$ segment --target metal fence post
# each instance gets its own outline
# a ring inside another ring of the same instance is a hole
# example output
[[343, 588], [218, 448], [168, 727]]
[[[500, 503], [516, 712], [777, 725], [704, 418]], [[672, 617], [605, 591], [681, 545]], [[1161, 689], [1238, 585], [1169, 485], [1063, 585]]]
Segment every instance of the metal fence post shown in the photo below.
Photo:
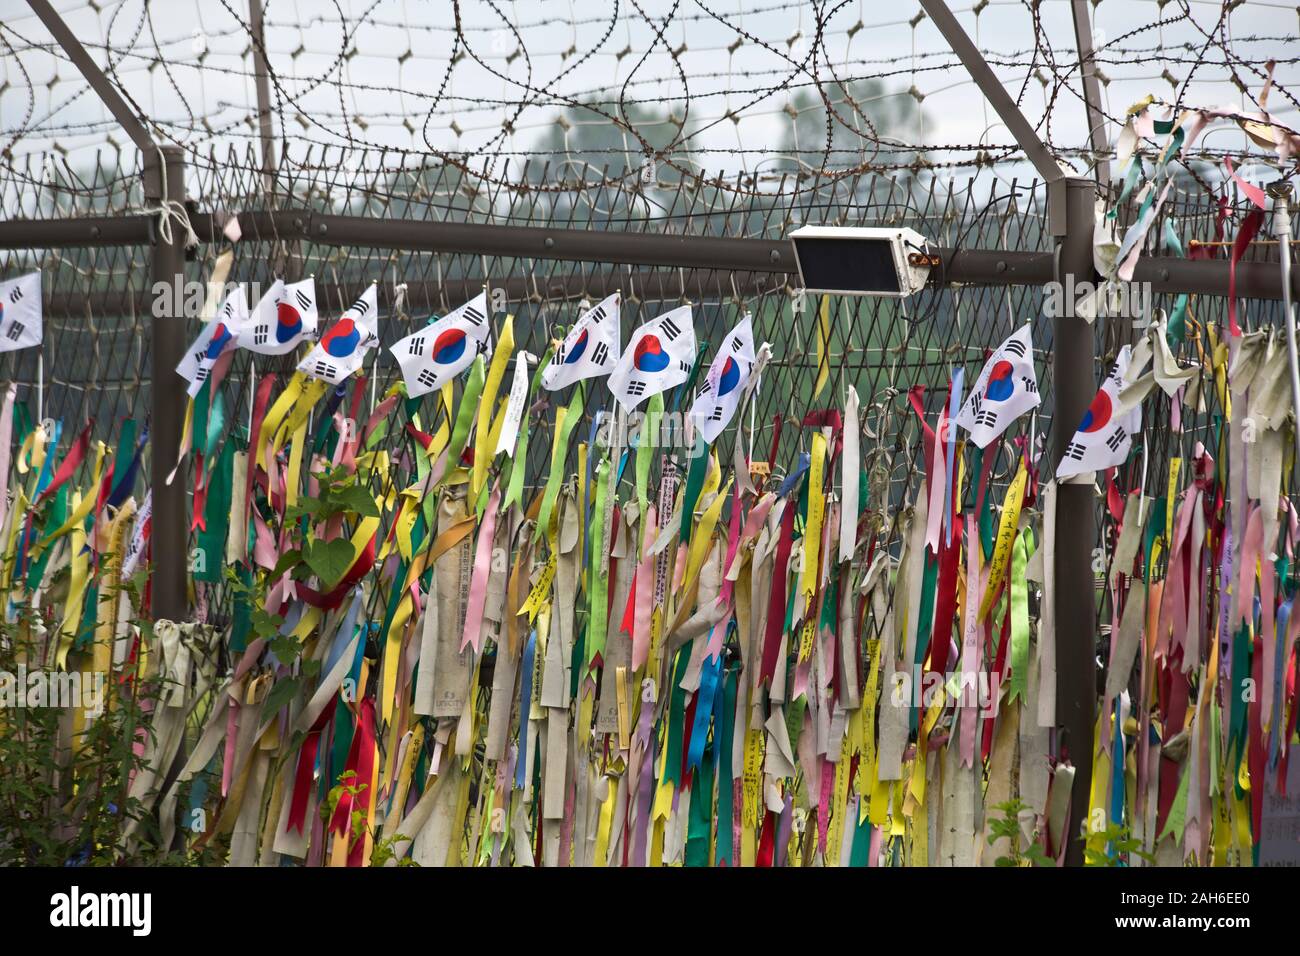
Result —
[[[1096, 602], [1092, 556], [1096, 540], [1096, 504], [1092, 483], [1066, 483], [1058, 485], [1054, 572], [1057, 687], [1057, 721], [1075, 769], [1070, 832], [1066, 855], [1067, 865], [1083, 865], [1084, 847], [1078, 824], [1085, 821], [1089, 808], [1096, 700]], [[1053, 460], [1059, 464], [1095, 393], [1093, 326], [1067, 305], [1054, 317], [1052, 366], [1055, 408], [1053, 414]], [[1058, 249], [1057, 282], [1093, 281], [1094, 182], [1073, 176], [1052, 186], [1064, 190], [1065, 225]]]
[[[181, 475], [169, 486], [168, 475], [177, 462], [187, 398], [182, 379], [174, 372], [186, 348], [183, 297], [175, 294], [177, 287], [183, 288], [185, 264], [185, 232], [174, 222], [167, 242], [159, 230], [154, 242], [151, 271], [152, 285], [164, 284], [168, 292], [153, 298], [151, 314], [151, 386], [152, 406], [150, 436], [151, 451], [152, 529], [151, 596], [154, 619], [184, 620], [187, 614], [187, 527], [186, 479]], [[145, 198], [151, 207], [163, 201], [185, 203], [185, 166], [183, 150], [173, 145], [144, 152]]]

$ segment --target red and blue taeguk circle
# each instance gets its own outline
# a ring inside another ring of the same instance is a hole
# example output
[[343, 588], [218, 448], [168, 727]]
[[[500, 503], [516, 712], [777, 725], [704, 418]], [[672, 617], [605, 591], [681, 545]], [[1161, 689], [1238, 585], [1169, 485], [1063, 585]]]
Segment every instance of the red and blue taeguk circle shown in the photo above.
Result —
[[728, 394], [736, 388], [740, 380], [740, 367], [733, 357], [728, 355], [719, 378], [717, 395], [720, 397]]
[[637, 370], [651, 373], [663, 371], [668, 365], [671, 358], [656, 335], [647, 334], [638, 342], [634, 354], [634, 365]]
[[283, 344], [290, 341], [302, 331], [303, 325], [301, 315], [295, 307], [287, 302], [280, 302], [277, 306], [276, 338], [278, 343]]
[[352, 354], [359, 344], [360, 334], [354, 321], [349, 318], [341, 318], [326, 332], [321, 341], [321, 345], [329, 355], [338, 358], [346, 357]]
[[1085, 414], [1079, 431], [1086, 433], [1094, 433], [1099, 431], [1111, 421], [1113, 409], [1111, 399], [1108, 393], [1103, 390], [1099, 390]]
[[204, 355], [210, 360], [218, 358], [226, 346], [232, 339], [232, 335], [229, 329], [224, 323], [218, 322], [214, 330]]
[[456, 328], [446, 330], [439, 335], [435, 341], [433, 351], [434, 361], [440, 364], [450, 364], [456, 362], [464, 355], [466, 347], [466, 336], [464, 331]]
[[573, 364], [579, 361], [585, 352], [588, 344], [589, 339], [588, 330], [584, 328], [575, 341], [572, 348], [566, 355], [564, 359], [564, 364]]
[[1014, 391], [1013, 366], [1009, 361], [1001, 360], [994, 365], [985, 390], [985, 398], [992, 401], [1001, 402], [1010, 398]]

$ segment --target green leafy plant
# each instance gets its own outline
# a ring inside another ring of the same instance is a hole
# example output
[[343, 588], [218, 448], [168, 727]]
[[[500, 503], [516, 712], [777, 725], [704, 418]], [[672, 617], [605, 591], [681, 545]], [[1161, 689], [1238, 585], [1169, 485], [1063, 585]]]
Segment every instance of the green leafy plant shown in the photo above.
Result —
[[1133, 837], [1129, 827], [1123, 824], [1111, 823], [1105, 829], [1091, 835], [1104, 837], [1106, 849], [1100, 851], [1087, 846], [1085, 850], [1085, 866], [1108, 867], [1120, 867], [1128, 865], [1128, 858], [1133, 855], [1153, 864], [1156, 857], [1143, 849], [1142, 841]]
[[1021, 829], [1019, 815], [1027, 806], [1018, 798], [994, 805], [993, 809], [1001, 812], [1002, 817], [990, 817], [988, 824], [989, 829], [988, 842], [991, 846], [1001, 839], [1006, 839], [1010, 851], [1008, 855], [1000, 856], [994, 861], [998, 867], [1017, 867], [1050, 866], [1054, 863], [1037, 842], [1031, 842], [1027, 848], [1021, 849]]
[[[357, 799], [369, 785], [355, 783], [356, 775], [354, 771], [345, 771], [340, 777], [340, 783], [330, 789], [320, 809], [321, 819], [328, 824], [340, 802], [345, 795], [350, 797], [349, 834], [348, 849], [352, 849], [367, 835], [366, 814]], [[397, 856], [396, 843], [411, 841], [409, 837], [399, 833], [389, 837], [379, 838], [377, 831], [371, 834], [373, 842], [369, 865], [373, 867], [382, 867]], [[417, 862], [409, 857], [402, 857], [396, 860], [399, 867], [418, 866]]]
[[[149, 723], [142, 716], [164, 690], [161, 682], [134, 678], [124, 684], [108, 683], [102, 688], [104, 711], [90, 721], [75, 742], [69, 736], [66, 709], [50, 706], [14, 707], [0, 711], [0, 866], [19, 865], [65, 866], [152, 865], [182, 865], [189, 862], [189, 853], [162, 845], [156, 819], [129, 791], [131, 778], [146, 765], [138, 744], [151, 741]], [[41, 664], [34, 654], [36, 642], [23, 639], [34, 619], [29, 608], [15, 624], [0, 624], [0, 672], [15, 673], [22, 662], [30, 668]], [[129, 828], [134, 831], [129, 850], [124, 838]], [[148, 621], [135, 624], [147, 630]]]

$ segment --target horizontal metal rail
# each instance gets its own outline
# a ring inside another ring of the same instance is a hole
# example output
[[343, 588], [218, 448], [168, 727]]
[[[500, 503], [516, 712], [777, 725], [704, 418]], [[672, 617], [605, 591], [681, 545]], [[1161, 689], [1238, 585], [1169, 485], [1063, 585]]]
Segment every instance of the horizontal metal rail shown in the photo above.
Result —
[[[789, 240], [776, 240], [401, 220], [323, 214], [302, 210], [241, 213], [238, 218], [242, 235], [252, 241], [307, 241], [325, 245], [529, 259], [594, 262], [645, 267], [678, 268], [742, 274], [749, 288], [758, 276], [789, 276], [795, 272], [793, 248]], [[148, 245], [156, 238], [154, 218], [144, 215], [39, 221], [15, 220], [0, 223], [0, 249], [34, 249], [93, 246]], [[943, 265], [931, 272], [930, 284], [977, 285], [1043, 285], [1054, 280], [1053, 253], [1037, 252], [938, 248]], [[1149, 283], [1154, 293], [1228, 295], [1230, 264], [1226, 259], [1202, 260], [1144, 256], [1139, 259], [1133, 281]], [[1278, 262], [1238, 262], [1235, 292], [1240, 298], [1282, 299], [1282, 272]], [[195, 233], [202, 242], [221, 241], [222, 231], [213, 215], [191, 214]], [[687, 280], [685, 295], [700, 295], [709, 283]], [[576, 294], [600, 292], [597, 280], [588, 277]], [[531, 279], [520, 278], [520, 294], [532, 294]], [[1293, 295], [1300, 299], [1300, 272], [1293, 275]]]

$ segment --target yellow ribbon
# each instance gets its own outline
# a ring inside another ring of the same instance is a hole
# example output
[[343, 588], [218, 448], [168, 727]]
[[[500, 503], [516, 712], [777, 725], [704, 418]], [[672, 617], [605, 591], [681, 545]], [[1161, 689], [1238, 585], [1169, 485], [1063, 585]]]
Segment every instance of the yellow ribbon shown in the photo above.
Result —
[[1024, 491], [1028, 476], [1022, 459], [1014, 478], [1005, 495], [987, 586], [979, 611], [979, 619], [983, 620], [991, 610], [1000, 586], [1005, 579], [1013, 543], [1015, 538], [1024, 497]]
[[471, 479], [471, 500], [476, 499], [486, 484], [487, 470], [495, 449], [495, 442], [491, 440], [491, 429], [490, 421], [499, 388], [514, 348], [513, 315], [508, 314], [503, 324], [499, 339], [490, 364], [485, 384], [479, 399], [477, 413], [474, 458]]

